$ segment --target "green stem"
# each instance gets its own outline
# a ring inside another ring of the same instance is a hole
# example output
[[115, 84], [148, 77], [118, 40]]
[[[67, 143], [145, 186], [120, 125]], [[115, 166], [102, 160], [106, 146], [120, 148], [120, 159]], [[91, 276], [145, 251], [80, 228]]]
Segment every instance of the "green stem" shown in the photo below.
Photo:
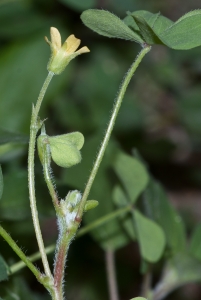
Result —
[[[41, 282], [42, 276], [42, 275], [39, 270], [35, 267], [31, 261], [23, 252], [18, 246], [14, 240], [11, 237], [5, 230], [1, 225], [0, 227], [0, 234], [6, 241], [14, 251], [20, 258], [23, 262], [32, 272], [35, 276], [36, 276], [37, 280]], [[12, 271], [11, 272], [12, 274]]]
[[33, 109], [32, 113], [30, 129], [30, 136], [28, 156], [28, 173], [29, 191], [30, 203], [32, 215], [33, 222], [37, 240], [45, 272], [45, 273], [48, 277], [52, 277], [52, 276], [47, 258], [44, 245], [41, 231], [39, 221], [37, 208], [36, 203], [35, 189], [34, 168], [34, 156], [36, 140], [36, 136], [39, 128], [38, 120], [38, 116], [42, 101], [44, 97], [45, 93], [54, 74], [55, 73], [49, 72], [47, 77], [40, 92], [36, 105]]
[[43, 165], [44, 175], [45, 181], [47, 185], [50, 195], [52, 199], [53, 204], [57, 215], [59, 215], [61, 214], [57, 192], [54, 187], [54, 185], [52, 182], [52, 173], [50, 165], [51, 161], [50, 155], [48, 147], [50, 146], [48, 145], [46, 145], [47, 148], [45, 149]]
[[102, 160], [107, 146], [118, 114], [120, 108], [127, 88], [130, 81], [140, 63], [145, 55], [151, 50], [151, 46], [146, 45], [141, 51], [138, 55], [136, 59], [133, 63], [128, 71], [125, 76], [122, 83], [117, 97], [115, 102], [110, 120], [103, 140], [97, 157], [85, 188], [79, 208], [77, 215], [78, 220], [82, 218], [83, 213], [85, 204], [87, 200], [89, 193], [99, 168], [100, 164]]
[[[77, 234], [77, 237], [80, 237], [84, 235], [94, 229], [117, 217], [126, 212], [130, 211], [132, 208], [132, 206], [130, 205], [123, 208], [116, 210], [116, 211], [102, 217], [88, 225], [80, 229]], [[20, 270], [26, 266], [23, 261], [19, 261], [11, 266], [10, 269], [10, 270], [12, 274], [19, 271]], [[35, 253], [29, 257], [29, 260], [33, 262], [41, 258], [41, 256], [40, 252], [36, 252], [38, 253]], [[53, 244], [45, 248], [47, 254], [53, 253], [55, 250], [55, 244]]]

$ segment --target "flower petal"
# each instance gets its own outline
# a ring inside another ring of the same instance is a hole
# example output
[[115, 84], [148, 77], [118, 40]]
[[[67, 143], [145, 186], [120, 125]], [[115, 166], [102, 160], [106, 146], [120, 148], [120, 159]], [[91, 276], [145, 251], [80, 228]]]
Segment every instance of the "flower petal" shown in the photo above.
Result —
[[51, 42], [53, 47], [59, 49], [61, 48], [61, 36], [58, 30], [56, 29], [58, 28], [52, 27], [50, 28]]
[[70, 35], [65, 42], [66, 46], [66, 50], [70, 55], [70, 53], [74, 53], [77, 49], [79, 46], [81, 42], [81, 40], [76, 38], [74, 35]]
[[85, 46], [83, 47], [74, 53], [76, 53], [78, 55], [85, 53], [90, 52], [89, 48]]

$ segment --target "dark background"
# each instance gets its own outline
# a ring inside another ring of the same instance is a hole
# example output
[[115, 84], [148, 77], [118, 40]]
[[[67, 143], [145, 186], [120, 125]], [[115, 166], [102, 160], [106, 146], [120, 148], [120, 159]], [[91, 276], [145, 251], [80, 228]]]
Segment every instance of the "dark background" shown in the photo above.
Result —
[[[55, 76], [45, 98], [41, 113], [41, 118], [47, 118], [46, 125], [49, 136], [74, 131], [81, 131], [85, 137], [87, 150], [83, 150], [83, 165], [71, 170], [62, 170], [54, 166], [56, 180], [61, 196], [65, 196], [67, 190], [75, 188], [83, 189], [96, 154], [99, 141], [104, 132], [121, 80], [140, 49], [139, 45], [121, 40], [114, 40], [99, 36], [84, 26], [80, 19], [81, 12], [88, 8], [99, 8], [109, 10], [122, 18], [126, 16], [126, 11], [148, 10], [154, 13], [160, 12], [174, 21], [186, 12], [200, 7], [200, 1], [196, 0], [143, 1], [137, 0], [108, 0], [103, 1], [93, 0], [82, 1], [64, 0], [57, 1], [51, 0], [24, 1], [0, 0], [0, 161], [2, 165], [5, 184], [4, 195], [0, 202], [0, 221], [29, 255], [37, 250], [30, 214], [27, 185], [27, 147], [31, 109], [31, 104], [35, 102], [47, 72], [46, 67], [50, 53], [49, 47], [44, 41], [45, 34], [49, 39], [49, 26], [58, 27], [64, 41], [71, 33], [82, 40], [81, 46], [88, 46], [91, 52], [76, 58], [60, 76]], [[160, 46], [155, 46], [143, 61], [136, 73], [128, 89], [114, 129], [112, 147], [120, 147], [130, 155], [135, 147], [146, 162], [152, 175], [164, 185], [171, 201], [180, 213], [184, 220], [188, 237], [201, 218], [200, 189], [201, 171], [201, 47], [188, 51], [176, 51]], [[74, 242], [71, 247], [66, 270], [66, 281], [68, 300], [99, 300], [108, 299], [104, 252], [102, 247], [88, 234]], [[117, 275], [121, 300], [127, 300], [139, 294], [142, 280], [138, 247], [133, 242], [116, 251]], [[8, 282], [0, 282], [0, 296], [7, 300], [14, 299], [12, 293], [19, 294], [21, 299], [49, 299], [47, 294], [28, 270], [24, 269], [11, 277]], [[57, 233], [54, 211], [44, 183], [40, 164], [37, 157], [36, 166], [36, 177], [38, 205], [45, 242], [48, 245], [55, 242]], [[191, 284], [170, 295], [168, 299], [200, 299], [199, 284]], [[10, 266], [19, 260], [4, 241], [0, 238], [0, 251]], [[105, 195], [104, 184], [97, 176], [96, 194]], [[154, 283], [160, 274], [156, 272]]]

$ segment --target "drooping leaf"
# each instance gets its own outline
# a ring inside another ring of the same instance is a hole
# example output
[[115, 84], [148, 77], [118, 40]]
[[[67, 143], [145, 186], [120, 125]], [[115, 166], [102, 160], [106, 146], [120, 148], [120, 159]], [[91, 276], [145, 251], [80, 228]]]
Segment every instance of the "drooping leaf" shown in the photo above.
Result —
[[136, 226], [136, 231], [137, 237], [139, 244], [141, 256], [146, 260], [150, 262], [157, 262], [161, 257], [163, 253], [165, 245], [166, 242], [164, 233], [160, 226], [140, 213], [139, 211], [135, 209], [133, 213], [135, 228]]
[[123, 153], [124, 152], [119, 152], [114, 163], [114, 169], [121, 181], [129, 198], [132, 203], [135, 203], [138, 197], [145, 188], [148, 183], [149, 178], [146, 169], [142, 163], [135, 158]]
[[3, 185], [4, 185], [3, 181], [3, 177], [1, 165], [0, 166], [0, 199], [1, 199], [3, 192]]
[[192, 255], [197, 259], [200, 261], [201, 261], [201, 224], [200, 224], [198, 225], [197, 225], [193, 232], [191, 239], [190, 247], [189, 250]]
[[166, 237], [167, 243], [173, 253], [180, 252], [185, 250], [186, 242], [185, 232], [183, 223], [180, 217], [175, 210], [168, 200], [167, 196], [161, 185], [152, 179], [151, 178], [149, 184], [143, 194], [143, 200], [142, 202], [144, 206], [144, 210], [147, 216], [157, 222], [163, 229]]
[[141, 44], [144, 43], [144, 42], [140, 35], [137, 33], [131, 30], [123, 21], [113, 14], [107, 11], [94, 9], [91, 9], [84, 11], [81, 16], [81, 18], [84, 24], [91, 29], [101, 35], [106, 36], [112, 38], [118, 38], [127, 40], [134, 41]]
[[1, 255], [0, 256], [0, 281], [3, 281], [8, 279], [8, 274], [7, 265], [5, 261]]

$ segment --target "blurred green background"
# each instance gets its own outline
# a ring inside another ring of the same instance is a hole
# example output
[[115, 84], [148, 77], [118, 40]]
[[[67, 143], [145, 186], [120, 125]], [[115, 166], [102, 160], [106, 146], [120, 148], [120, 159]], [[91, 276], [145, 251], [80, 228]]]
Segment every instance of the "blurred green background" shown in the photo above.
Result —
[[[67, 190], [76, 188], [83, 190], [96, 155], [99, 143], [108, 122], [113, 103], [123, 76], [140, 50], [139, 44], [105, 38], [97, 35], [84, 26], [80, 19], [81, 12], [88, 8], [97, 8], [109, 10], [123, 19], [128, 11], [145, 9], [155, 13], [159, 11], [164, 15], [175, 21], [183, 14], [200, 6], [199, 0], [171, 0], [167, 1], [113, 0], [0, 0], [0, 161], [3, 170], [5, 186], [3, 196], [0, 202], [0, 220], [3, 225], [25, 250], [28, 255], [37, 250], [30, 214], [27, 184], [27, 151], [31, 106], [36, 100], [47, 73], [46, 68], [50, 53], [49, 47], [44, 41], [44, 36], [49, 37], [49, 27], [53, 26], [58, 28], [64, 39], [73, 34], [82, 40], [81, 46], [88, 46], [91, 52], [81, 56], [71, 62], [65, 72], [54, 78], [45, 98], [40, 116], [47, 119], [46, 126], [49, 136], [80, 130], [85, 136], [86, 144], [83, 149], [83, 160], [81, 164], [69, 170], [62, 170], [53, 165], [58, 188], [62, 198]], [[161, 46], [154, 46], [140, 66], [128, 89], [114, 129], [113, 137], [90, 197], [104, 203], [97, 213], [89, 212], [85, 222], [86, 223], [114, 209], [110, 195], [116, 179], [110, 167], [116, 149], [120, 148], [129, 154], [136, 148], [148, 165], [152, 175], [164, 185], [171, 201], [183, 217], [188, 237], [201, 218], [200, 186], [201, 175], [201, 47], [188, 51], [174, 51]], [[66, 270], [67, 276], [66, 283], [69, 300], [102, 300], [108, 299], [104, 251], [94, 234], [85, 236], [75, 241], [71, 247]], [[121, 300], [127, 300], [140, 293], [141, 282], [139, 253], [136, 244], [127, 241], [116, 253], [118, 283]], [[6, 300], [14, 299], [12, 293], [20, 294], [19, 299], [49, 299], [48, 295], [28, 270], [24, 269], [5, 282], [0, 283], [0, 297]], [[36, 165], [36, 184], [39, 213], [46, 245], [54, 243], [57, 235], [57, 230], [54, 212], [43, 178], [39, 161], [37, 156]], [[167, 299], [200, 299], [201, 289], [198, 284], [192, 284], [170, 295]], [[19, 260], [5, 242], [0, 237], [0, 252], [10, 265]]]

